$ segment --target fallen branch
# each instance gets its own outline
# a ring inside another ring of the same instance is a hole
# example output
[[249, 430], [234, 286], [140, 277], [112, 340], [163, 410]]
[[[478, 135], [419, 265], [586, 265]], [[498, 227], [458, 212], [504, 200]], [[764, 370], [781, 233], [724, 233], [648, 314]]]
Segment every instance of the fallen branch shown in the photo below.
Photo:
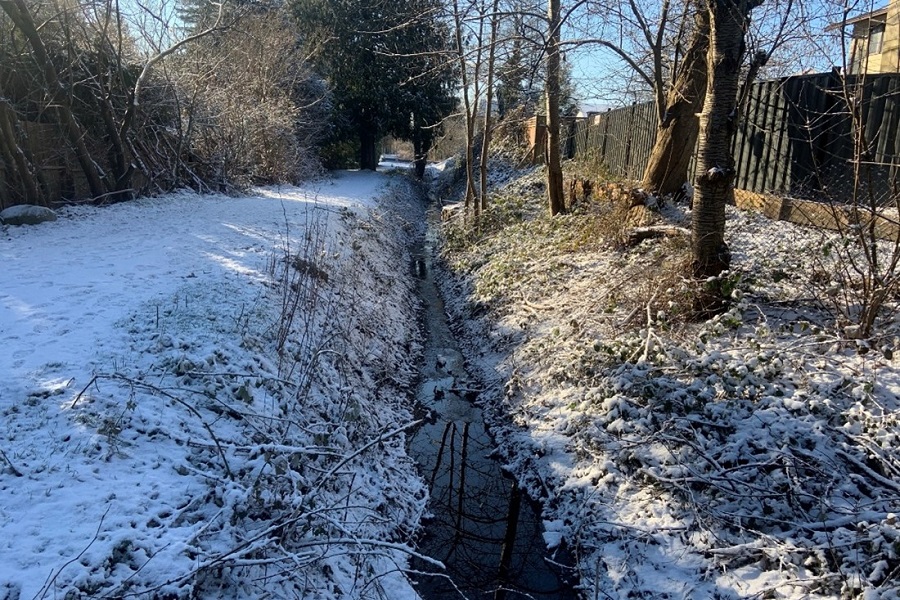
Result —
[[84, 387], [76, 396], [73, 400], [70, 406], [70, 409], [74, 409], [78, 402], [89, 388], [97, 381], [99, 376], [95, 375]]
[[666, 237], [674, 237], [691, 236], [691, 231], [685, 228], [671, 225], [664, 225], [660, 226], [649, 226], [635, 227], [628, 230], [625, 234], [624, 247], [633, 247], [648, 239], [656, 239]]
[[138, 380], [132, 379], [120, 374], [113, 374], [109, 375], [99, 374], [94, 376], [91, 380], [75, 398], [69, 408], [74, 408], [81, 397], [89, 387], [100, 379], [115, 380], [124, 382], [134, 387], [140, 388], [160, 395], [181, 405], [198, 418], [201, 424], [209, 434], [218, 451], [224, 467], [228, 479], [234, 480], [233, 474], [230, 468], [224, 451], [218, 438], [213, 431], [211, 427], [204, 419], [202, 415], [196, 408], [177, 396], [158, 387]]
[[54, 573], [51, 570], [51, 574], [47, 579], [41, 588], [35, 596], [35, 600], [41, 600], [47, 596], [59, 576], [66, 568], [79, 560], [93, 545], [97, 540], [102, 529], [104, 521], [113, 505], [109, 504], [101, 517], [96, 530], [92, 538], [84, 548], [75, 556], [66, 562]]

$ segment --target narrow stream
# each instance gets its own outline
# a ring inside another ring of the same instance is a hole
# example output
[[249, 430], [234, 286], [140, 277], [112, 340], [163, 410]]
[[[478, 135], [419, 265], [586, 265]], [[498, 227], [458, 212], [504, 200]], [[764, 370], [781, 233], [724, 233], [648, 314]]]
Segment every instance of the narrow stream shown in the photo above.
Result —
[[418, 290], [424, 304], [426, 341], [422, 379], [418, 392], [419, 403], [427, 412], [426, 423], [410, 438], [410, 450], [430, 484], [432, 519], [427, 522], [419, 551], [442, 562], [448, 567], [444, 576], [423, 575], [416, 578], [416, 588], [424, 600], [439, 600], [455, 598], [509, 600], [528, 598], [548, 600], [574, 599], [576, 595], [560, 575], [569, 569], [547, 558], [539, 515], [492, 456], [494, 445], [485, 428], [481, 411], [474, 403], [477, 397], [477, 384], [465, 369], [464, 359], [449, 328], [444, 306], [432, 276], [433, 255], [439, 220], [439, 209], [429, 210], [427, 239], [413, 252], [413, 268], [419, 280]]

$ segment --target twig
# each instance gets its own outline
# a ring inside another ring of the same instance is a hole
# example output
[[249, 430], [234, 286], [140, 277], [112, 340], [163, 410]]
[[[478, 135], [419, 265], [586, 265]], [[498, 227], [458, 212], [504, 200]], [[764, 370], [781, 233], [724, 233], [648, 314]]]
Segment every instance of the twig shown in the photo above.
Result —
[[[654, 337], [652, 326], [653, 319], [652, 318], [652, 305], [659, 293], [657, 290], [651, 297], [646, 306], [647, 322], [647, 333], [643, 351], [641, 355], [641, 361], [646, 362], [649, 358], [650, 351], [652, 347], [652, 341]], [[632, 356], [632, 360], [637, 357], [637, 352]]]
[[373, 446], [393, 437], [406, 430], [421, 424], [423, 420], [419, 419], [401, 426], [381, 435], [345, 457], [327, 473], [324, 477], [320, 478], [316, 486], [309, 492], [309, 496], [315, 495], [323, 484], [331, 482], [335, 474], [349, 462]]
[[2, 449], [0, 449], [0, 456], [4, 459], [8, 466], [11, 470], [14, 476], [23, 478], [24, 474], [16, 468], [8, 457]]
[[246, 373], [221, 372], [189, 371], [187, 371], [182, 374], [194, 377], [219, 377], [242, 378], [254, 378], [261, 379], [265, 381], [271, 381], [293, 387], [297, 387], [297, 383], [287, 380], [260, 374]]
[[691, 231], [685, 228], [675, 226], [665, 225], [663, 226], [656, 226], [634, 227], [627, 232], [624, 244], [627, 247], [633, 247], [648, 239], [654, 239], [664, 237], [690, 237]]
[[619, 327], [624, 327], [630, 323], [638, 313], [641, 307], [637, 305], [625, 318], [620, 324]]
[[87, 384], [76, 396], [70, 405], [70, 409], [74, 409], [78, 402], [87, 390], [97, 381], [100, 376], [96, 374]]
[[861, 461], [846, 451], [840, 448], [835, 451], [842, 456], [856, 467], [881, 484], [890, 488], [896, 491], [900, 491], [900, 485], [876, 472]]
[[556, 308], [553, 306], [549, 306], [540, 304], [536, 304], [529, 301], [525, 296], [524, 292], [520, 292], [520, 294], [522, 301], [525, 306], [534, 310], [548, 311]]
[[56, 580], [63, 570], [80, 559], [94, 543], [98, 538], [104, 521], [111, 508], [112, 504], [109, 504], [101, 518], [93, 537], [87, 545], [83, 548], [79, 554], [69, 560], [58, 569], [55, 574], [52, 574], [33, 598], [36, 600], [45, 598]]
[[93, 377], [91, 381], [74, 400], [71, 406], [73, 407], [84, 392], [90, 385], [99, 379], [119, 380], [127, 383], [132, 386], [151, 391], [171, 400], [181, 405], [198, 418], [201, 424], [209, 434], [217, 449], [223, 464], [226, 474], [229, 479], [234, 480], [233, 474], [230, 468], [224, 451], [218, 438], [213, 431], [211, 427], [205, 420], [200, 412], [194, 407], [185, 401], [173, 394], [167, 392], [159, 387], [140, 381], [132, 379], [120, 374], [113, 374], [109, 375], [99, 374]]

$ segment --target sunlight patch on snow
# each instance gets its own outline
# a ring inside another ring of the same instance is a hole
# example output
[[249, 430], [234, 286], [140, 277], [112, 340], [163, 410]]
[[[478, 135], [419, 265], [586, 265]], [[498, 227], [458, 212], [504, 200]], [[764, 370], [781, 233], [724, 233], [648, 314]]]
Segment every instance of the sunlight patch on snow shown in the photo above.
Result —
[[236, 273], [240, 275], [248, 276], [260, 281], [265, 279], [265, 275], [260, 270], [247, 267], [246, 265], [233, 258], [228, 257], [209, 252], [206, 252], [202, 254], [213, 263], [221, 266], [225, 269]]

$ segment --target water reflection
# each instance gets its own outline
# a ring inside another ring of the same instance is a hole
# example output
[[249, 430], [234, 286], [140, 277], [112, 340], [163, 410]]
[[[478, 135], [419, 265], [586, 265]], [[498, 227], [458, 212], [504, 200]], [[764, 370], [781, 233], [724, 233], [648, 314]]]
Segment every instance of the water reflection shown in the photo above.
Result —
[[444, 307], [430, 274], [430, 248], [426, 243], [414, 261], [413, 268], [420, 281], [419, 290], [425, 304], [427, 339], [419, 398], [420, 405], [428, 411], [427, 422], [410, 439], [410, 451], [418, 461], [431, 486], [430, 519], [419, 548], [422, 553], [442, 561], [447, 567], [446, 576], [418, 576], [416, 586], [424, 600], [454, 598], [513, 600], [520, 598], [555, 599], [576, 598], [561, 576], [562, 568], [546, 558], [540, 519], [514, 483], [491, 457], [495, 446], [484, 428], [481, 411], [472, 403], [477, 395], [476, 386], [464, 369], [464, 360], [456, 346], [448, 326]]

